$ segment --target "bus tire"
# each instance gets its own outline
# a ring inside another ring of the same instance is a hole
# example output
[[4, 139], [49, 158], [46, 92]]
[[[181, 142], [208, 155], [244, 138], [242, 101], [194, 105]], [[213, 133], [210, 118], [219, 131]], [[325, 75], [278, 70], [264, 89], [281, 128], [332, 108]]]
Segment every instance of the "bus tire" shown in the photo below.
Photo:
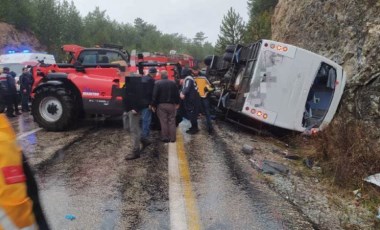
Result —
[[224, 53], [223, 58], [224, 61], [228, 62], [232, 62], [233, 60], [233, 58], [234, 54], [232, 53]]
[[206, 66], [210, 66], [214, 58], [214, 56], [207, 56], [206, 58], [205, 56], [204, 63]]
[[238, 45], [227, 45], [225, 49], [225, 52], [228, 53], [234, 53], [237, 46]]

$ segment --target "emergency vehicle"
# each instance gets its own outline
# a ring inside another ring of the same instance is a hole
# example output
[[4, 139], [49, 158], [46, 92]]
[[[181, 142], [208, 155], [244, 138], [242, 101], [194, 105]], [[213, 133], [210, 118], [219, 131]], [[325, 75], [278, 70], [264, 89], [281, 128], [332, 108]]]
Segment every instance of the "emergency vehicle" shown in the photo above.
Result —
[[178, 79], [182, 68], [184, 67], [193, 68], [195, 65], [195, 61], [193, 57], [189, 55], [185, 54], [177, 54], [173, 49], [169, 54], [165, 54], [156, 52], [139, 52], [135, 50], [131, 51], [130, 65], [129, 69], [131, 73], [135, 73], [139, 74], [144, 75], [148, 74], [149, 67], [156, 67], [158, 71], [157, 75], [155, 76], [155, 80], [161, 79], [159, 72], [165, 69], [168, 73], [168, 79], [173, 80]]
[[[49, 54], [43, 53], [31, 53], [27, 50], [24, 50], [24, 51], [20, 53], [12, 52], [5, 54], [0, 55], [0, 67], [1, 71], [4, 67], [9, 67], [11, 72], [12, 71], [16, 73], [16, 77], [15, 79], [17, 83], [22, 72], [22, 68], [29, 65], [34, 66], [43, 61], [46, 64], [56, 64], [54, 56]], [[16, 85], [18, 92], [20, 88], [20, 87], [19, 83]]]
[[[218, 101], [218, 106], [224, 110], [227, 119], [245, 126], [249, 126], [246, 121], [252, 120], [264, 125], [302, 132], [314, 133], [318, 131], [330, 123], [337, 109], [345, 87], [346, 75], [341, 66], [329, 59], [301, 48], [291, 45], [269, 40], [261, 40], [246, 46], [238, 45], [227, 46], [226, 51], [223, 58], [214, 56], [205, 59], [205, 63], [208, 67], [208, 74], [218, 77], [221, 83], [221, 91]], [[237, 118], [236, 114], [243, 115]]]

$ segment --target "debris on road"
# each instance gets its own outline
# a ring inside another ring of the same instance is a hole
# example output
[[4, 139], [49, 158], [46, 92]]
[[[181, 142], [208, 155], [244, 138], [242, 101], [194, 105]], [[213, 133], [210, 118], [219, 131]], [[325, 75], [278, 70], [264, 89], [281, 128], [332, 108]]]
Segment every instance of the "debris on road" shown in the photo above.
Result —
[[364, 181], [366, 181], [370, 183], [374, 184], [380, 187], [380, 173], [379, 173], [372, 175], [367, 177], [367, 178], [364, 179]]
[[289, 171], [289, 169], [285, 167], [285, 166], [278, 163], [266, 160], [264, 160], [263, 163], [263, 169], [262, 167], [263, 173], [267, 173], [272, 175], [275, 174], [279, 173], [283, 174], [287, 174]]
[[266, 174], [274, 175], [275, 174], [288, 174], [289, 170], [287, 167], [278, 163], [266, 160], [260, 161], [260, 162], [253, 160], [255, 159], [250, 159], [250, 160], [255, 168]]
[[314, 160], [310, 158], [305, 158], [307, 159], [303, 159], [305, 160], [303, 161], [306, 166], [310, 169], [312, 169], [314, 164]]
[[288, 150], [283, 151], [276, 149], [272, 149], [272, 151], [273, 153], [278, 154], [284, 156], [284, 158], [292, 160], [300, 160], [301, 158], [301, 157], [295, 154], [292, 154], [288, 152]]
[[354, 190], [353, 193], [355, 195], [355, 199], [360, 199], [362, 195], [361, 194], [361, 189], [356, 189], [358, 190]]
[[286, 160], [287, 159], [294, 160], [299, 160], [302, 158], [300, 156], [293, 154], [289, 154], [285, 155]]
[[71, 221], [76, 219], [76, 216], [72, 215], [73, 214], [69, 214], [65, 216], [65, 219], [71, 220]]
[[283, 154], [280, 150], [273, 148], [272, 151], [272, 153], [283, 155]]
[[253, 148], [254, 150], [253, 146], [246, 144], [244, 144], [242, 148], [242, 152], [245, 154], [253, 154]]

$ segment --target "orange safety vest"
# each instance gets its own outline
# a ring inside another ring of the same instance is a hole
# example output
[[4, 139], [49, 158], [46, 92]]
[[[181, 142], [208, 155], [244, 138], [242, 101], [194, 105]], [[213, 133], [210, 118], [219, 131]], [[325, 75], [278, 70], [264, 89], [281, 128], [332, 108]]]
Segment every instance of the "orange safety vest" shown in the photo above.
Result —
[[[198, 92], [200, 96], [200, 97], [205, 98], [207, 97], [209, 91], [213, 91], [213, 86], [212, 88], [211, 84], [206, 77], [202, 76], [198, 76], [194, 78], [198, 88]], [[208, 92], [207, 93], [205, 90], [206, 87], [208, 90]]]
[[18, 146], [16, 140], [16, 136], [8, 120], [4, 114], [0, 114], [0, 230], [6, 230], [21, 229], [25, 230], [34, 229], [38, 229], [36, 223], [32, 208], [33, 204], [32, 201], [27, 194], [26, 178], [23, 171], [21, 150]]

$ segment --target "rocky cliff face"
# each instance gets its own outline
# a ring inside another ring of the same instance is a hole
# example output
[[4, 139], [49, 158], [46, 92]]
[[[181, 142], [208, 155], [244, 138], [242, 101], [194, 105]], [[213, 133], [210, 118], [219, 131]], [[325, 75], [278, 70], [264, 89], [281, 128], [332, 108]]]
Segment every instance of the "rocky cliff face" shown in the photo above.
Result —
[[6, 51], [10, 49], [15, 50], [21, 50], [21, 51], [26, 48], [30, 49], [33, 51], [44, 51], [44, 47], [42, 46], [38, 40], [32, 33], [23, 31], [20, 31], [14, 28], [15, 27], [6, 23], [0, 22], [0, 54], [2, 54], [6, 52]]
[[320, 54], [334, 60], [342, 65], [347, 74], [348, 80], [341, 110], [340, 116], [347, 116], [347, 112], [357, 119], [368, 121], [380, 127], [380, 14], [380, 0], [279, 0], [272, 21], [272, 39], [295, 45]]

